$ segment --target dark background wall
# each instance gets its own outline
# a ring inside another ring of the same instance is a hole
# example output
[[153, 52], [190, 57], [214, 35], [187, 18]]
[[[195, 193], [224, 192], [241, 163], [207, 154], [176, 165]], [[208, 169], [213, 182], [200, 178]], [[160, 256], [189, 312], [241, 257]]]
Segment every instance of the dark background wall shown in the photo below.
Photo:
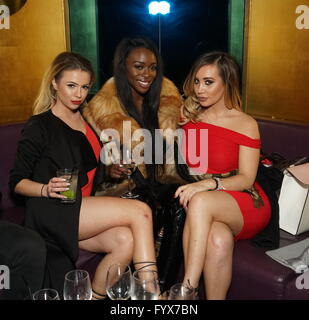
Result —
[[[171, 13], [165, 16], [161, 16], [161, 52], [165, 67], [165, 75], [174, 81], [180, 89], [194, 59], [203, 52], [214, 50], [228, 51], [228, 8], [229, 0], [171, 0]], [[118, 42], [125, 36], [142, 35], [149, 37], [158, 44], [158, 16], [153, 16], [148, 14], [148, 3], [151, 1], [139, 0], [98, 0], [99, 65], [100, 78], [103, 84], [112, 74], [112, 60], [115, 48]]]

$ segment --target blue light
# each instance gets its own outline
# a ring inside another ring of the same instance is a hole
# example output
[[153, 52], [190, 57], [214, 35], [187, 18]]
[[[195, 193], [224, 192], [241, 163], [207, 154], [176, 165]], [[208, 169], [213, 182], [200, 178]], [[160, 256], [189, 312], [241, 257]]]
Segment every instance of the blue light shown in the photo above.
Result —
[[156, 1], [152, 1], [149, 5], [148, 7], [149, 11], [149, 14], [155, 15], [157, 14], [161, 14], [165, 15], [169, 13], [170, 13], [170, 4], [166, 1], [159, 1], [161, 2]]

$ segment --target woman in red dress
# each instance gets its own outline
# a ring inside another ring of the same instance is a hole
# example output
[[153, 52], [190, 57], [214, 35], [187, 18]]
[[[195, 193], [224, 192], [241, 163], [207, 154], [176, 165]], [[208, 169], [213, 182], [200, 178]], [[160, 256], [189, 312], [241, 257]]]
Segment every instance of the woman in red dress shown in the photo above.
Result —
[[[187, 98], [183, 107], [183, 128], [187, 136], [192, 129], [196, 136], [196, 140], [192, 143], [186, 139], [186, 161], [192, 172], [196, 171], [191, 177], [196, 181], [179, 187], [175, 194], [187, 211], [187, 216], [184, 229], [183, 244], [185, 263], [185, 271], [184, 282], [196, 288], [203, 271], [207, 299], [225, 299], [231, 281], [233, 248], [235, 239], [245, 239], [252, 238], [268, 225], [271, 210], [269, 201], [265, 193], [255, 181], [258, 167], [260, 151], [260, 137], [257, 122], [250, 116], [241, 111], [241, 101], [239, 89], [239, 72], [238, 67], [234, 59], [226, 53], [218, 52], [212, 52], [201, 56], [194, 64], [184, 84], [184, 91]], [[208, 148], [208, 159], [203, 157], [198, 165], [189, 161], [193, 152], [200, 156], [204, 147]], [[203, 168], [203, 172], [197, 171], [197, 167]], [[205, 140], [205, 132], [209, 134]]]

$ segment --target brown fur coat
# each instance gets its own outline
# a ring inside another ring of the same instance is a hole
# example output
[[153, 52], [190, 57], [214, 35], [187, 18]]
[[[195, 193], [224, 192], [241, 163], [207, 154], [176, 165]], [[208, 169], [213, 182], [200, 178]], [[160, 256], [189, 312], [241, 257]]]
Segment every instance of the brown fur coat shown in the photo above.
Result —
[[[118, 98], [114, 78], [110, 78], [103, 86], [100, 90], [92, 99], [84, 109], [83, 114], [86, 119], [92, 126], [100, 137], [102, 130], [111, 128], [117, 130], [120, 136], [120, 142], [123, 143], [123, 121], [131, 121], [131, 131], [133, 135], [134, 130], [141, 128], [139, 124], [131, 117], [128, 114]], [[180, 110], [182, 103], [182, 98], [176, 86], [168, 78], [163, 78], [162, 88], [160, 98], [160, 103], [158, 111], [158, 120], [160, 129], [165, 129], [169, 128], [175, 131], [178, 127], [178, 123], [180, 119]], [[176, 182], [180, 182], [178, 175], [176, 173], [174, 165], [164, 165], [161, 174], [162, 177], [161, 182], [171, 183]], [[138, 166], [145, 178], [146, 176], [146, 172], [144, 164]], [[132, 142], [132, 147], [134, 147], [134, 142]]]

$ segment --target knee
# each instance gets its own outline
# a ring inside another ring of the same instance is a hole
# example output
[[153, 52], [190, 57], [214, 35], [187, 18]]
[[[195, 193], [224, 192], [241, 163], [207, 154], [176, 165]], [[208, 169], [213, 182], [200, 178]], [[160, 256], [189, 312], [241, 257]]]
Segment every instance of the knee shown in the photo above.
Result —
[[188, 217], [199, 219], [201, 215], [205, 217], [209, 212], [210, 214], [210, 207], [209, 203], [210, 203], [208, 194], [204, 192], [199, 192], [195, 194], [194, 194], [190, 200], [188, 205], [187, 216]]
[[227, 230], [228, 226], [224, 231], [222, 230], [218, 231], [211, 231], [209, 235], [207, 255], [210, 257], [220, 260], [226, 259], [225, 258], [232, 253], [234, 245], [234, 239], [231, 231]]
[[139, 201], [135, 201], [135, 203], [137, 211], [137, 215], [141, 218], [147, 219], [148, 221], [152, 221], [152, 212], [150, 208], [146, 203]]
[[120, 250], [128, 254], [132, 254], [133, 250], [133, 236], [131, 231], [130, 228], [128, 228], [122, 227], [124, 228], [119, 228], [115, 236], [115, 248], [117, 251]]

